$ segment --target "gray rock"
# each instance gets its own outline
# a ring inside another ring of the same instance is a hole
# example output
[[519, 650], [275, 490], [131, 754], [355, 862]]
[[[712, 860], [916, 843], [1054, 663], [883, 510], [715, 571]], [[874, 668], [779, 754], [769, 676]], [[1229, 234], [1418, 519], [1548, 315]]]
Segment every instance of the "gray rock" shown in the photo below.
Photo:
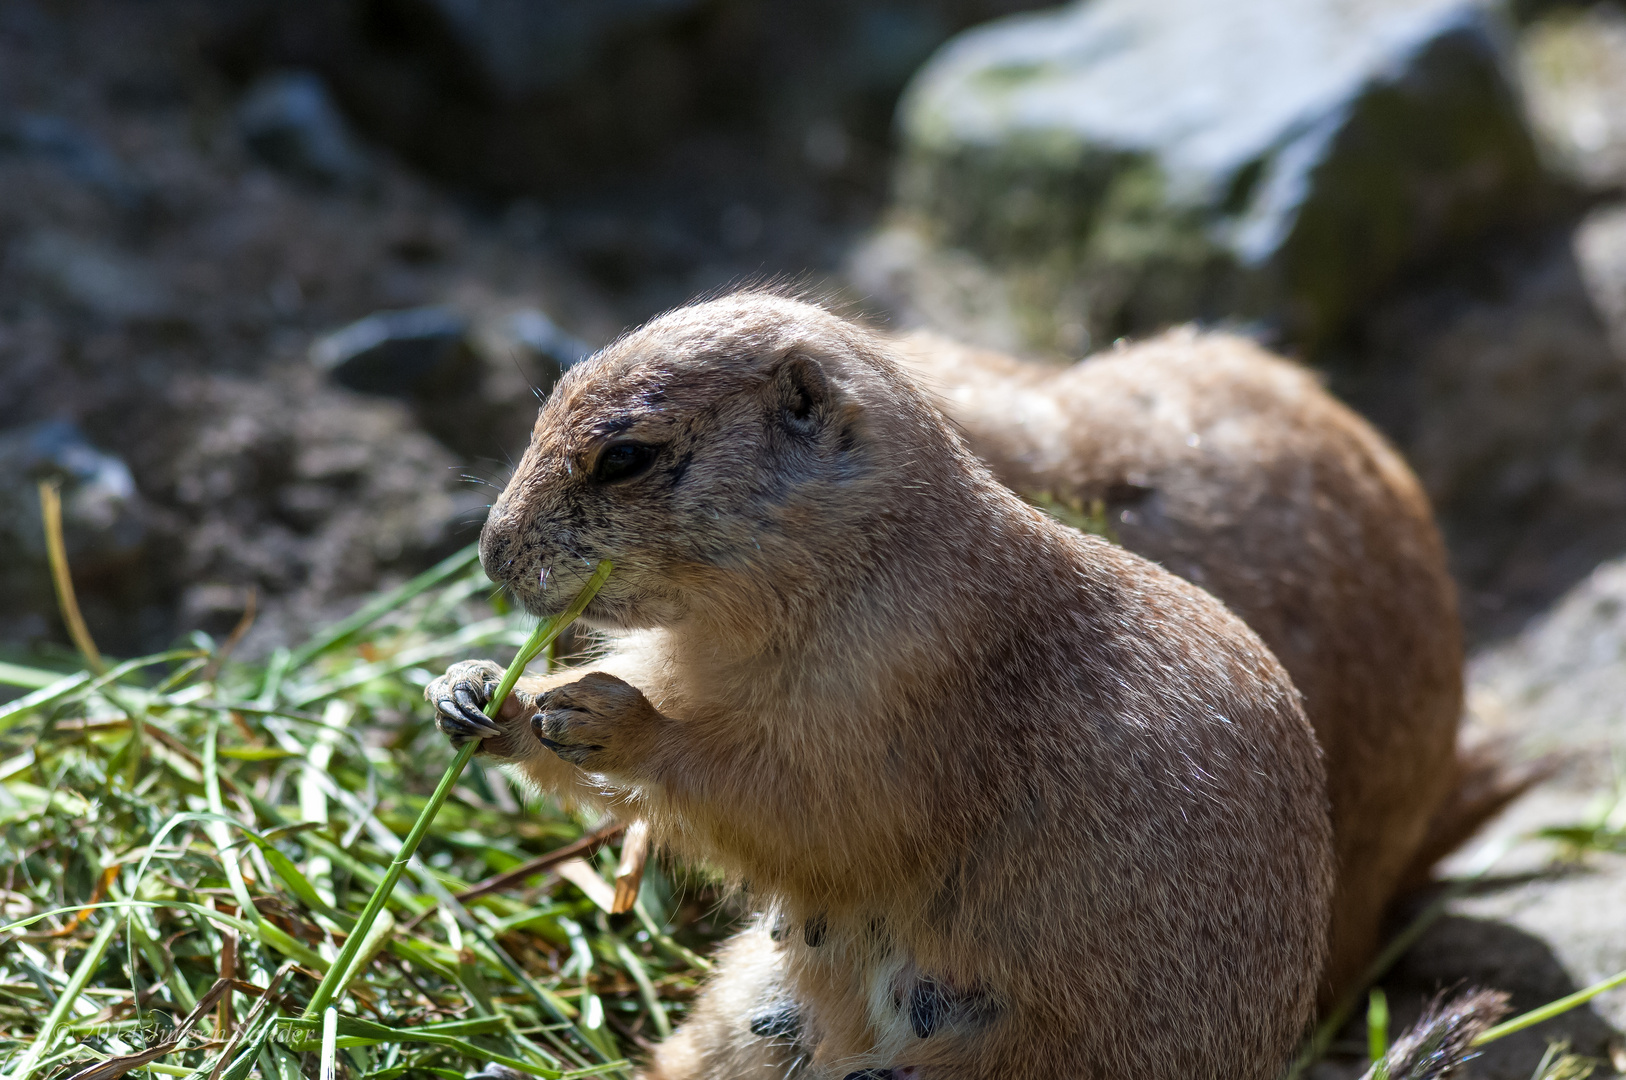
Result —
[[250, 586], [259, 593], [259, 616], [245, 645], [246, 655], [261, 655], [274, 644], [284, 644], [354, 607], [357, 597], [422, 568], [471, 539], [489, 496], [459, 478], [455, 457], [421, 430], [402, 401], [353, 394], [335, 387], [307, 365], [291, 365], [251, 380], [220, 376], [178, 377], [168, 389], [172, 403], [162, 418], [164, 446], [137, 469], [144, 487], [167, 512], [157, 550], [163, 576], [181, 591], [178, 630], [199, 627], [221, 635], [231, 630]]
[[544, 313], [536, 309], [526, 309], [510, 316], [504, 323], [505, 335], [532, 357], [537, 366], [550, 374], [551, 378], [545, 379], [547, 385], [539, 388], [545, 392], [559, 375], [594, 351], [590, 345], [562, 330]]
[[1004, 270], [1032, 345], [1056, 348], [1055, 327], [1074, 317], [1088, 334], [1078, 348], [1171, 321], [1242, 313], [1272, 318], [1298, 343], [1314, 349], [1411, 265], [1526, 212], [1542, 172], [1506, 69], [1502, 28], [1490, 8], [1473, 0], [1236, 0], [1094, 0], [1050, 12], [1006, 18], [965, 33], [942, 48], [917, 76], [899, 109], [903, 156], [898, 186], [898, 215], [941, 245], [965, 247]]
[[1471, 711], [1477, 733], [1511, 740], [1524, 756], [1559, 752], [1572, 761], [1574, 771], [1594, 787], [1606, 787], [1615, 780], [1614, 768], [1626, 768], [1626, 761], [1613, 763], [1610, 756], [1626, 750], [1626, 559], [1604, 563], [1516, 637], [1477, 655], [1471, 664]]
[[[889, 308], [892, 319], [900, 326], [924, 326], [988, 348], [1018, 354], [1036, 348], [1076, 357], [1090, 351], [1091, 337], [1083, 322], [1085, 296], [1075, 291], [1070, 306], [1058, 297], [1037, 320], [1019, 315], [1017, 299], [1021, 286], [966, 250], [932, 243], [920, 229], [897, 223], [877, 229], [852, 248], [842, 272], [854, 291], [869, 303]], [[1077, 318], [1061, 313], [1064, 306], [1075, 309]]]
[[[1608, 823], [1626, 826], [1626, 772], [1626, 558], [1604, 563], [1513, 639], [1479, 651], [1470, 661], [1468, 739], [1494, 741], [1512, 761], [1548, 758], [1559, 763], [1557, 774], [1491, 826], [1482, 842], [1509, 846], [1485, 884], [1450, 905], [1454, 918], [1429, 936], [1401, 967], [1401, 978], [1447, 984], [1465, 978], [1515, 991], [1517, 1008], [1528, 1008], [1626, 970], [1626, 854], [1591, 852], [1576, 858], [1537, 834], [1546, 827]], [[1579, 1053], [1614, 1058], [1616, 1072], [1626, 1065], [1626, 987], [1600, 995], [1589, 1007], [1518, 1037], [1524, 1042], [1518, 1061], [1483, 1076], [1526, 1076], [1547, 1039], [1569, 1037]], [[1461, 856], [1445, 870], [1460, 872], [1469, 860]]]
[[[1626, 365], [1626, 202], [1594, 209], [1580, 224], [1575, 237], [1575, 255], [1582, 279], [1593, 304], [1606, 323], [1617, 354]], [[1626, 108], [1626, 89], [1623, 89], [1623, 108]]]
[[42, 230], [31, 235], [15, 249], [17, 261], [36, 279], [61, 298], [111, 321], [164, 319], [175, 313], [172, 297], [156, 266], [148, 261], [107, 246], [54, 230]]
[[51, 636], [58, 608], [49, 566], [37, 484], [42, 480], [57, 480], [61, 497], [64, 543], [79, 602], [93, 633], [104, 647], [119, 642], [119, 634], [109, 638], [106, 597], [111, 592], [140, 593], [140, 587], [125, 589], [126, 584], [141, 580], [144, 559], [151, 547], [153, 510], [136, 491], [130, 470], [122, 459], [92, 444], [81, 429], [68, 421], [54, 420], [0, 431], [0, 634], [17, 644]]
[[[1535, 1008], [1626, 971], [1626, 930], [1621, 924], [1619, 904], [1626, 885], [1626, 857], [1595, 853], [1579, 863], [1558, 863], [1532, 878], [1501, 877], [1452, 905], [1454, 916], [1514, 928], [1546, 954], [1545, 962], [1522, 960], [1518, 954], [1496, 958], [1481, 932], [1478, 943], [1451, 943], [1453, 951], [1474, 956], [1481, 983], [1518, 992], [1517, 1009]], [[1626, 1028], [1626, 988], [1615, 988], [1600, 994], [1588, 1008], [1548, 1027], [1548, 1031], [1569, 1029], [1577, 1050], [1596, 1056], [1611, 1041], [1619, 1043], [1621, 1030]], [[1413, 959], [1414, 972], [1425, 967], [1441, 972], [1467, 966], [1440, 956], [1423, 955]], [[1437, 939], [1428, 943], [1430, 950], [1445, 953], [1446, 943]], [[1571, 824], [1578, 819], [1569, 816], [1547, 823], [1553, 825]], [[1543, 844], [1550, 856], [1555, 845]], [[1539, 1056], [1541, 1043], [1536, 1043], [1534, 1056]], [[1517, 1075], [1529, 1076], [1528, 1067]]]
[[1561, 9], [1536, 21], [1520, 35], [1519, 67], [1536, 130], [1553, 165], [1581, 185], [1598, 189], [1626, 188], [1626, 10], [1610, 2], [1587, 7]]
[[508, 302], [471, 303], [477, 310], [469, 340], [483, 367], [476, 392], [454, 400], [439, 400], [431, 408], [420, 408], [420, 418], [427, 428], [469, 458], [512, 462], [528, 443], [540, 402], [546, 398], [563, 372], [594, 351], [591, 346], [562, 329], [538, 308], [527, 306], [516, 309]]
[[144, 508], [129, 468], [122, 459], [93, 445], [82, 430], [68, 421], [53, 420], [0, 432], [0, 562], [6, 578], [33, 578], [43, 584], [46, 550], [36, 484], [43, 480], [56, 480], [60, 486], [63, 506], [64, 539], [71, 565], [79, 572], [95, 574], [125, 563], [139, 553], [145, 538]]
[[317, 184], [331, 186], [363, 186], [371, 176], [365, 153], [361, 152], [321, 78], [308, 71], [287, 71], [267, 76], [253, 85], [238, 108], [237, 121], [246, 144], [267, 163]]
[[[1445, 917], [1433, 924], [1383, 981], [1391, 999], [1403, 1002], [1397, 1018], [1403, 1024], [1428, 996], [1462, 986], [1482, 986], [1510, 992], [1515, 1014], [1537, 1008], [1626, 970], [1626, 924], [1620, 917], [1622, 896], [1626, 894], [1626, 856], [1597, 852], [1573, 859], [1557, 844], [1538, 835], [1541, 829], [1593, 821], [1609, 788], [1599, 788], [1584, 770], [1565, 772], [1517, 804], [1445, 872], [1460, 873], [1486, 847], [1505, 851], [1487, 876], [1448, 904]], [[1617, 1075], [1626, 1064], [1626, 987], [1605, 992], [1584, 1006], [1488, 1046], [1469, 1074], [1481, 1080], [1525, 1080], [1551, 1044], [1567, 1043], [1571, 1050], [1599, 1063], [1598, 1077]], [[1402, 916], [1402, 922], [1418, 914], [1419, 904]]]
[[482, 310], [476, 302], [472, 318], [450, 308], [435, 306], [377, 313], [319, 339], [308, 352], [313, 366], [347, 389], [408, 399], [422, 427], [467, 461], [507, 459], [521, 451], [528, 440], [538, 405], [564, 370], [593, 351], [590, 346], [562, 330], [537, 308]]
[[1604, 560], [1626, 549], [1626, 370], [1588, 280], [1607, 277], [1600, 232], [1591, 218], [1554, 228], [1539, 238], [1478, 260], [1470, 280], [1439, 278], [1402, 296], [1362, 322], [1366, 346], [1359, 371], [1338, 370], [1335, 386], [1391, 434], [1419, 474], [1445, 527], [1471, 631], [1478, 640], [1514, 632]]
[[469, 320], [447, 308], [433, 306], [372, 314], [316, 341], [309, 353], [312, 363], [344, 387], [368, 393], [420, 398], [448, 393], [454, 396], [474, 390], [480, 369], [467, 344]]
[[0, 151], [52, 161], [77, 182], [86, 184], [123, 209], [139, 209], [151, 196], [150, 188], [104, 145], [92, 135], [66, 120], [56, 116], [24, 113], [0, 119]]

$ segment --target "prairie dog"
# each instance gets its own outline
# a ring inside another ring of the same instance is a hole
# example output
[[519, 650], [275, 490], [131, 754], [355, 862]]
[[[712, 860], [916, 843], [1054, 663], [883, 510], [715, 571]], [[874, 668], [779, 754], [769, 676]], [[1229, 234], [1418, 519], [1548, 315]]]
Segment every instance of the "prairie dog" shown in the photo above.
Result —
[[1359, 975], [1380, 944], [1384, 912], [1392, 898], [1517, 792], [1518, 787], [1473, 775], [1495, 770], [1456, 761], [1456, 740], [1463, 703], [1463, 650], [1453, 582], [1426, 496], [1405, 462], [1370, 425], [1323, 390], [1311, 374], [1240, 337], [1187, 329], [1098, 355], [1068, 367], [1026, 362], [918, 332], [895, 342], [896, 351], [1000, 481], [1025, 495], [1047, 495], [1097, 510], [1120, 543], [1213, 593], [1263, 638], [1300, 689], [1325, 756], [1338, 871], [1324, 1000]]
[[728, 947], [692, 1018], [654, 1057], [652, 1077], [780, 1076], [912, 1080], [1113, 1076], [1274, 1080], [1310, 1023], [1324, 957], [1333, 862], [1321, 756], [1290, 679], [1256, 634], [1207, 593], [1120, 547], [1057, 523], [998, 483], [904, 372], [886, 340], [810, 304], [751, 292], [671, 312], [616, 342], [560, 380], [538, 417], [531, 444], [481, 534], [482, 565], [538, 615], [563, 608], [601, 557], [617, 567], [583, 617], [615, 642], [594, 668], [525, 682], [494, 724], [477, 712], [495, 681], [494, 664], [461, 663], [427, 690], [452, 738], [475, 737], [541, 786], [648, 822], [661, 842], [746, 884], [767, 913]]

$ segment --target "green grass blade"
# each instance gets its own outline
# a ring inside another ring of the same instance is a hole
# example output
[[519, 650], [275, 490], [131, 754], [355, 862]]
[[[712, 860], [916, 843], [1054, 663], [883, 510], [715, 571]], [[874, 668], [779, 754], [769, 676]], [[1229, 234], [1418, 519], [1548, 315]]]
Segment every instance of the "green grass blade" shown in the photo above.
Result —
[[1386, 996], [1381, 989], [1375, 988], [1370, 991], [1367, 1019], [1368, 1053], [1372, 1066], [1374, 1080], [1387, 1080], [1388, 1074], [1386, 1059], [1389, 1042], [1389, 1012]]
[[352, 635], [442, 581], [474, 563], [478, 557], [478, 543], [468, 546], [391, 591], [370, 601], [348, 617], [322, 631], [291, 653], [285, 667], [298, 668], [319, 654], [339, 644]]
[[255, 701], [262, 708], [271, 709], [275, 707], [282, 683], [290, 668], [292, 653], [285, 647], [278, 647], [273, 651], [263, 677], [260, 692]]
[[[339, 1015], [336, 1007], [330, 1005], [324, 1009], [320, 1044], [319, 1075], [320, 1080], [335, 1080], [336, 1071], [337, 1032]], [[337, 964], [332, 970], [340, 970]]]
[[50, 686], [65, 677], [63, 672], [51, 671], [4, 662], [0, 662], [0, 684], [31, 689], [40, 689]]
[[672, 1028], [665, 1010], [656, 992], [652, 981], [642, 962], [624, 942], [618, 941], [616, 945], [617, 955], [637, 986], [641, 996], [659, 1035], [663, 1038], [670, 1035]]
[[1486, 1031], [1473, 1041], [1472, 1045], [1479, 1046], [1518, 1032], [1552, 1018], [1586, 1003], [1604, 992], [1626, 984], [1626, 970], [1602, 981], [1504, 1022]]
[[[339, 1015], [330, 1005], [321, 1027], [324, 1051], [328, 1034], [327, 1016], [333, 1016], [333, 1035], [336, 1046], [339, 1042], [352, 1046], [403, 1043], [422, 1043], [440, 1046], [457, 1051], [473, 1059], [494, 1061], [546, 1080], [555, 1080], [562, 1075], [560, 1071], [484, 1049], [464, 1039], [430, 1027], [404, 1028], [397, 1029], [356, 1017]], [[284, 1020], [285, 1027], [308, 1033], [313, 1030], [312, 1022], [304, 1019], [294, 1020]], [[626, 1062], [612, 1062], [599, 1068], [624, 1066]], [[293, 1042], [296, 1049], [306, 1044]]]
[[323, 900], [309, 881], [286, 855], [270, 844], [254, 838], [271, 869], [298, 899], [311, 909], [331, 919], [348, 931], [354, 924], [353, 918], [333, 908]]
[[297, 708], [360, 686], [409, 667], [414, 667], [431, 660], [452, 655], [470, 647], [493, 643], [513, 633], [509, 620], [502, 618], [492, 618], [464, 628], [439, 640], [400, 651], [388, 659], [355, 667], [332, 679], [286, 695], [285, 699], [291, 707]]
[[170, 909], [190, 912], [245, 935], [315, 970], [327, 970], [329, 963], [313, 950], [303, 945], [269, 922], [252, 923], [199, 904], [180, 901], [142, 901], [126, 899], [54, 909], [0, 927], [0, 934], [24, 928], [51, 916], [105, 908], [122, 908], [137, 906], [152, 909]]
[[357, 918], [356, 925], [336, 960], [313, 995], [304, 1015], [308, 1017], [327, 1008], [337, 990], [339, 980], [347, 970], [372, 924], [378, 917], [406, 866], [467, 763], [478, 749], [478, 742], [471, 740], [462, 749], [449, 767], [412, 829], [402, 842], [400, 850]]
[[31, 693], [18, 698], [0, 707], [0, 731], [13, 718], [38, 707], [52, 703], [83, 686], [91, 680], [91, 674], [87, 671], [65, 676]]
[[396, 928], [395, 920], [385, 909], [367, 930], [348, 967], [341, 977], [334, 992], [334, 998], [341, 998], [352, 983], [385, 945]]
[[[243, 917], [256, 925], [263, 921], [249, 894], [242, 875], [236, 848], [231, 844], [226, 825], [217, 819], [205, 825], [219, 856], [226, 879]], [[221, 794], [217, 758], [218, 722], [210, 724], [204, 747], [203, 766], [207, 802], [210, 812], [220, 818], [227, 818]]]

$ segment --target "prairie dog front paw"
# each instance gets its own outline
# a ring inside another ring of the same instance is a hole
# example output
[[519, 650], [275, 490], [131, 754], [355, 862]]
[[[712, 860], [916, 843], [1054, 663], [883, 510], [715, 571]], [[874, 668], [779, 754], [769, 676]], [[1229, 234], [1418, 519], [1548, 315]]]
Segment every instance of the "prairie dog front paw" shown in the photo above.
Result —
[[663, 719], [641, 691], [613, 675], [594, 671], [571, 683], [540, 694], [532, 725], [537, 740], [561, 759], [590, 772], [625, 774], [634, 771], [653, 743], [654, 735]]
[[436, 727], [450, 739], [454, 747], [460, 747], [471, 738], [482, 739], [481, 754], [508, 760], [527, 756], [528, 716], [535, 708], [534, 701], [516, 687], [495, 719], [486, 716], [484, 710], [503, 678], [503, 669], [490, 660], [458, 662], [425, 688], [425, 698], [436, 708]]

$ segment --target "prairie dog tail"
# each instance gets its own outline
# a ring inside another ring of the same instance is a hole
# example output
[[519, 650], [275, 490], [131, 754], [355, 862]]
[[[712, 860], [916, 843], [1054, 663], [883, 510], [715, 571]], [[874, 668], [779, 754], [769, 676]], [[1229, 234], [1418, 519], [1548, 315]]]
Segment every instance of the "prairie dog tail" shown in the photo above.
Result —
[[1436, 864], [1468, 841], [1482, 827], [1531, 788], [1551, 776], [1560, 764], [1555, 758], [1543, 758], [1524, 764], [1511, 764], [1511, 750], [1505, 741], [1494, 740], [1466, 746], [1459, 743], [1454, 764], [1455, 779], [1448, 795], [1430, 817], [1428, 829], [1397, 889], [1399, 895], [1426, 884]]
[[1473, 989], [1451, 999], [1436, 999], [1413, 1026], [1393, 1044], [1381, 1062], [1375, 1063], [1360, 1080], [1441, 1080], [1456, 1075], [1461, 1066], [1472, 1057], [1474, 1040], [1498, 1022], [1509, 1011], [1508, 996], [1503, 992]]

